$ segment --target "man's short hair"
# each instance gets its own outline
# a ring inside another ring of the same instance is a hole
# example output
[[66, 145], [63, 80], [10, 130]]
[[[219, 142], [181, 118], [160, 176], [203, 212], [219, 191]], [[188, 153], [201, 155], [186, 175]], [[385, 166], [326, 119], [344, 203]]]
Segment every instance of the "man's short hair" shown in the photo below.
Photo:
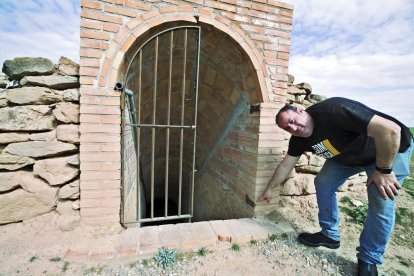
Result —
[[286, 105], [280, 109], [278, 113], [276, 115], [275, 119], [276, 125], [280, 117], [280, 114], [289, 110], [294, 111], [296, 112], [298, 109], [297, 107], [289, 104]]

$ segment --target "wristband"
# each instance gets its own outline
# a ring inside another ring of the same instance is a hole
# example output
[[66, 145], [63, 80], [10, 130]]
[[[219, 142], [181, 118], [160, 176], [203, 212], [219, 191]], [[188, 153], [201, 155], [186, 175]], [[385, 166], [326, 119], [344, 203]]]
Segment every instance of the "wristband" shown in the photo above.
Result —
[[392, 170], [392, 168], [384, 168], [376, 166], [376, 170], [381, 173], [384, 174], [391, 174]]

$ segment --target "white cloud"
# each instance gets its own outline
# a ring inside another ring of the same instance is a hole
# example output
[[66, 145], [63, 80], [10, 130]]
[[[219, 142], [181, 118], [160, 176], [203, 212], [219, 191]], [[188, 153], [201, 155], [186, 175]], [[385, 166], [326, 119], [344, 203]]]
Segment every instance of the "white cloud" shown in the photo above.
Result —
[[[285, 0], [294, 4], [291, 58], [289, 71], [295, 76], [297, 81], [310, 83], [316, 93], [331, 96], [342, 96], [360, 100], [369, 105], [402, 120], [410, 126], [414, 126], [414, 109], [409, 106], [409, 102], [414, 102], [414, 85], [411, 80], [414, 75], [414, 1], [410, 0], [334, 0]], [[49, 58], [56, 63], [61, 55], [79, 62], [79, 42], [80, 0], [0, 0], [0, 63], [18, 56], [40, 56]]]
[[294, 75], [297, 82], [307, 82], [311, 84], [314, 93], [329, 96], [327, 97], [341, 96], [363, 101], [366, 104], [383, 112], [390, 111], [388, 114], [401, 119], [407, 125], [414, 126], [414, 108], [407, 106], [414, 103], [414, 88], [411, 79], [414, 74], [414, 70], [412, 64], [414, 64], [414, 53], [409, 55], [393, 55], [383, 54], [352, 56], [354, 55], [340, 57], [333, 55], [321, 57], [309, 56], [295, 56], [291, 58], [290, 71], [294, 70]]
[[0, 62], [2, 64], [7, 59], [24, 56], [39, 56], [49, 58], [56, 63], [61, 56], [65, 56], [77, 62], [79, 61], [79, 44], [80, 4], [78, 0], [1, 0], [0, 11]]
[[409, 126], [414, 126], [414, 108], [410, 107], [410, 103], [414, 103], [414, 85], [412, 81], [414, 73], [414, 2], [410, 0], [397, 0], [393, 1], [377, 0], [339, 0], [335, 1], [323, 0], [290, 0], [294, 5], [294, 15], [292, 37], [292, 50], [289, 70], [295, 77], [298, 82], [307, 82], [312, 85], [314, 93], [329, 96], [341, 96], [355, 99], [381, 111], [397, 118]]

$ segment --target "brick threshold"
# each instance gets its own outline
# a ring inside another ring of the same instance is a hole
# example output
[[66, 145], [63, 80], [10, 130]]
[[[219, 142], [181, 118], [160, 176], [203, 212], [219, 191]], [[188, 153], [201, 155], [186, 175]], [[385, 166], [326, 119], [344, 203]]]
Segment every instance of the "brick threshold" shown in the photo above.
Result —
[[294, 232], [293, 227], [284, 222], [278, 223], [272, 222], [268, 220], [259, 218], [244, 218], [240, 219], [204, 221], [200, 222], [173, 224], [154, 226], [149, 226], [138, 228], [129, 228], [123, 231], [118, 235], [111, 237], [102, 237], [96, 240], [95, 244], [91, 245], [75, 245], [69, 248], [65, 255], [65, 259], [89, 262], [99, 262], [118, 261], [147, 258], [155, 254], [159, 248], [163, 247], [174, 248], [182, 252], [196, 251], [202, 247], [206, 247], [212, 250], [217, 250], [230, 248], [232, 243], [245, 244], [253, 240], [261, 241], [266, 239], [273, 234], [280, 235], [285, 233], [289, 234]]

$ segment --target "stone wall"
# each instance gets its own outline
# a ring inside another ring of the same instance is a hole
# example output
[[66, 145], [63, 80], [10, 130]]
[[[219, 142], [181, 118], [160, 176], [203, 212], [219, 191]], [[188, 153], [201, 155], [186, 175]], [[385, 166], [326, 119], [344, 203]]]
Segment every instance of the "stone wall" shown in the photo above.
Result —
[[80, 207], [79, 172], [79, 66], [66, 58], [62, 57], [57, 65], [44, 58], [17, 58], [5, 61], [0, 78], [0, 224], [4, 224], [22, 221], [50, 212], [56, 212], [58, 216], [57, 223], [62, 230], [72, 230], [80, 221], [79, 211]]

